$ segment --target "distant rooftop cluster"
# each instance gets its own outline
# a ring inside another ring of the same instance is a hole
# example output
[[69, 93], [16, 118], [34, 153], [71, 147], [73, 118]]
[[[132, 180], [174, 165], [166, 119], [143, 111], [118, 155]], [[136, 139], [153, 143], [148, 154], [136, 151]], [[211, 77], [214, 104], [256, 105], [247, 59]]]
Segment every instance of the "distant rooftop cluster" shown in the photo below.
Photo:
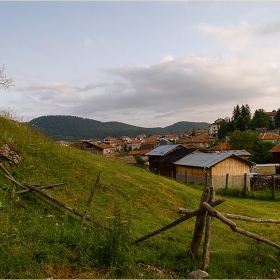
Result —
[[[246, 150], [232, 151], [228, 142], [223, 142], [213, 146], [217, 140], [217, 133], [221, 119], [217, 119], [208, 129], [203, 129], [191, 131], [184, 133], [178, 133], [162, 135], [139, 135], [134, 137], [124, 136], [116, 138], [117, 137], [108, 136], [102, 140], [91, 139], [87, 140], [81, 140], [74, 143], [75, 144], [63, 141], [57, 141], [58, 144], [66, 146], [73, 145], [81, 149], [86, 150], [94, 154], [109, 157], [114, 157], [123, 152], [127, 152], [130, 156], [135, 157], [138, 155], [144, 158], [152, 151], [157, 152], [161, 150], [163, 154], [170, 145], [178, 144], [189, 149], [199, 149], [211, 152], [224, 152], [222, 153], [232, 152], [239, 156], [248, 158], [250, 155]], [[267, 132], [259, 129], [259, 138], [262, 140], [271, 141], [276, 144], [280, 142], [280, 138], [279, 133]]]

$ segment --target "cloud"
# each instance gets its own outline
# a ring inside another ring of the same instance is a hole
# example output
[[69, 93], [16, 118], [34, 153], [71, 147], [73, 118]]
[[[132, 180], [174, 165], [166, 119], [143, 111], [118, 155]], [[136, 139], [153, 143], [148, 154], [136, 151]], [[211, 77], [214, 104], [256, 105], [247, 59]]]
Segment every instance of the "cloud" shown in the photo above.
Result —
[[166, 62], [174, 60], [173, 56], [171, 55], [166, 55], [162, 60], [162, 62]]
[[192, 27], [191, 29], [201, 32], [202, 34], [209, 35], [214, 35], [219, 41], [228, 45], [232, 48], [240, 47], [241, 46], [248, 45], [251, 41], [257, 34], [258, 32], [257, 28], [250, 26], [247, 22], [243, 21], [241, 21], [238, 26], [234, 25], [209, 25], [205, 23]]
[[[122, 119], [132, 120], [136, 123], [148, 118], [159, 121], [174, 119], [174, 122], [184, 120], [213, 122], [215, 118], [231, 116], [232, 108], [237, 104], [253, 104], [257, 99], [261, 107], [266, 104], [266, 100], [276, 99], [274, 104], [279, 104], [280, 99], [278, 95], [280, 89], [279, 68], [274, 65], [249, 61], [245, 61], [232, 57], [227, 59], [198, 56], [188, 56], [163, 62], [147, 67], [126, 66], [117, 68], [103, 69], [110, 82], [93, 82], [83, 87], [64, 83], [28, 83], [19, 87], [29, 101], [33, 100], [38, 108], [42, 107], [49, 108], [53, 106], [52, 110], [56, 114], [68, 114], [94, 118], [100, 117], [107, 120]], [[213, 113], [213, 119], [209, 119], [209, 111]]]
[[87, 48], [91, 46], [92, 44], [91, 40], [90, 39], [86, 39], [86, 41], [85, 39], [83, 43], [84, 47], [86, 47]]
[[267, 35], [276, 34], [280, 32], [280, 21], [274, 21], [272, 22], [271, 22], [267, 24], [262, 28], [260, 30], [260, 34], [265, 35]]
[[[15, 98], [12, 103], [20, 107], [24, 115], [32, 117], [50, 114], [59, 114], [74, 115], [106, 121], [115, 120], [142, 126], [164, 126], [181, 120], [213, 122], [218, 117], [230, 117], [234, 106], [238, 104], [249, 104], [253, 113], [255, 109], [263, 108], [267, 111], [280, 108], [280, 71], [279, 67], [280, 63], [279, 51], [280, 41], [278, 34], [280, 30], [280, 22], [272, 22], [262, 27], [256, 27], [249, 25], [245, 20], [236, 25], [218, 26], [204, 24], [198, 25], [192, 28], [204, 35], [212, 35], [218, 41], [229, 47], [231, 51], [226, 55], [215, 56], [187, 55], [177, 58], [170, 54], [166, 55], [160, 62], [144, 67], [131, 65], [119, 67], [100, 69], [105, 76], [104, 80], [89, 81], [84, 85], [54, 82], [50, 83], [22, 80], [17, 83], [16, 91], [21, 94], [25, 102]], [[85, 47], [90, 46], [90, 40], [84, 40]]]

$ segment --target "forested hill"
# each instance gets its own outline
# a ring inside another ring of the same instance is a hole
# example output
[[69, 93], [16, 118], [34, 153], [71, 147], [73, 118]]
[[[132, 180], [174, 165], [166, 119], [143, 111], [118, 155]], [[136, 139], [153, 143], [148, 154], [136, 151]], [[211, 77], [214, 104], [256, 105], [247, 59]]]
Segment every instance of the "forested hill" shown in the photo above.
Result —
[[90, 119], [73, 116], [51, 115], [53, 116], [44, 116], [33, 119], [28, 124], [42, 131], [45, 135], [49, 136], [54, 140], [74, 141], [84, 139], [96, 139], [100, 140], [110, 136], [114, 137], [127, 136], [131, 137], [143, 134], [149, 135], [158, 134], [163, 135], [173, 133], [182, 133], [189, 130], [204, 129], [209, 127], [210, 123], [200, 122], [188, 122], [186, 121], [178, 122], [174, 124], [163, 128], [159, 127], [151, 128], [147, 128], [130, 125], [119, 122], [102, 122]]

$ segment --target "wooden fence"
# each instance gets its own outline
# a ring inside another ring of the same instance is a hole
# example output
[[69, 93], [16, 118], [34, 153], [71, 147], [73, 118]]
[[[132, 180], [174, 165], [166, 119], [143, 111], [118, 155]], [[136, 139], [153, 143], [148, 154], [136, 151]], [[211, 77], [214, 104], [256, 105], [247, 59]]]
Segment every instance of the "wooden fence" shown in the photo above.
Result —
[[[193, 256], [197, 255], [205, 228], [205, 234], [203, 252], [203, 257], [202, 270], [208, 270], [210, 259], [210, 250], [211, 234], [212, 220], [214, 217], [218, 219], [229, 226], [233, 231], [267, 244], [280, 250], [280, 245], [277, 244], [263, 237], [240, 228], [233, 222], [229, 219], [237, 219], [251, 222], [272, 223], [276, 223], [280, 224], [280, 220], [260, 219], [231, 214], [224, 214], [217, 211], [214, 207], [226, 201], [222, 199], [215, 200], [215, 189], [212, 187], [206, 187], [202, 195], [198, 209], [194, 210], [179, 208], [178, 213], [185, 214], [171, 223], [144, 236], [137, 239], [127, 236], [128, 238], [132, 240], [132, 244], [137, 244], [167, 230], [195, 216], [196, 216], [196, 221], [194, 227], [194, 231], [193, 236], [189, 250]], [[69, 216], [74, 219], [80, 221], [80, 225], [83, 226], [84, 221], [88, 221], [103, 228], [104, 230], [114, 231], [114, 229], [94, 220], [87, 215], [88, 210], [100, 179], [101, 171], [99, 174], [91, 193], [86, 207], [84, 212], [80, 212], [80, 211], [59, 201], [42, 190], [65, 184], [64, 182], [50, 186], [35, 186], [28, 183], [23, 185], [15, 180], [10, 174], [0, 162], [0, 167], [5, 173], [5, 177], [23, 189], [16, 193], [20, 194], [28, 192], [49, 205], [50, 205], [63, 214], [68, 214], [62, 208], [71, 212]], [[76, 219], [78, 215], [81, 219]], [[14, 193], [10, 196], [13, 198]]]

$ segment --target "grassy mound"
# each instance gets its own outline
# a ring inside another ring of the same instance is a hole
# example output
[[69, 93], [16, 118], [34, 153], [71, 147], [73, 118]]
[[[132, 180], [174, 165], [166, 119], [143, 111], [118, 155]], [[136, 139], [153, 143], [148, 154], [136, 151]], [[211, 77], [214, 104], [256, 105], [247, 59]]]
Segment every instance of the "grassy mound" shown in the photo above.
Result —
[[[5, 177], [4, 171], [0, 170], [0, 222], [1, 226], [0, 245], [0, 278], [143, 278], [186, 278], [189, 272], [201, 268], [202, 256], [202, 244], [197, 257], [193, 258], [188, 252], [193, 233], [195, 217], [136, 245], [131, 241], [164, 226], [180, 217], [176, 210], [180, 207], [197, 210], [202, 191], [150, 173], [138, 167], [129, 166], [119, 161], [98, 156], [70, 147], [63, 147], [55, 144], [48, 138], [31, 128], [6, 118], [0, 116], [0, 146], [7, 144], [21, 156], [21, 163], [16, 166], [10, 165], [6, 159], [1, 160], [3, 164], [16, 180], [22, 184], [27, 183], [34, 185], [49, 185], [66, 182], [66, 184], [44, 191], [64, 203], [83, 212], [98, 174], [102, 171], [100, 181], [88, 214], [95, 221], [115, 229], [111, 232], [89, 222], [80, 228], [80, 217], [77, 221], [43, 202], [31, 193], [15, 194], [11, 199], [11, 192], [22, 190]], [[280, 278], [280, 251], [274, 248], [234, 232], [219, 220], [213, 219], [212, 231], [210, 266], [208, 272], [211, 278]], [[222, 212], [262, 218], [279, 219], [279, 202], [254, 200], [230, 197], [221, 205], [217, 206], [217, 210]], [[279, 244], [279, 225], [269, 224], [256, 224], [236, 221], [239, 226], [269, 239]]]

